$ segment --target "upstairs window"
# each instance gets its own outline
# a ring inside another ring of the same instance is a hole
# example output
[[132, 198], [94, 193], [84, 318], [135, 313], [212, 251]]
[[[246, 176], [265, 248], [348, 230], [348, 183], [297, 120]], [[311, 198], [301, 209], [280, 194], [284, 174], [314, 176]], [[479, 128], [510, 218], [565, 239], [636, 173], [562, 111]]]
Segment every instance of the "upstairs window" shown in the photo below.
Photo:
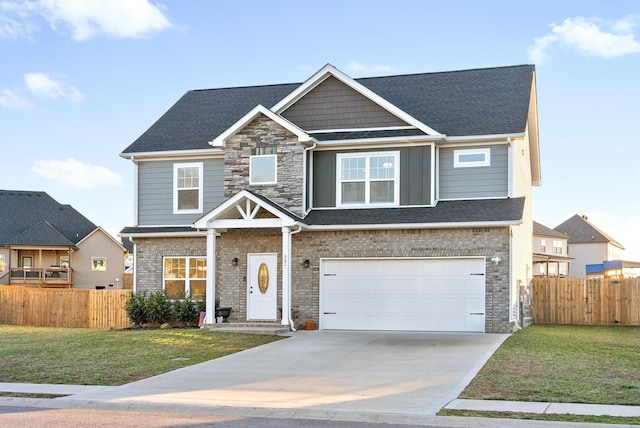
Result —
[[553, 253], [556, 254], [563, 254], [562, 241], [559, 241], [555, 240], [552, 242], [553, 248]]
[[541, 252], [545, 253], [546, 251], [546, 241], [545, 239], [541, 239], [540, 242], [540, 246]]
[[277, 155], [256, 155], [250, 157], [250, 184], [275, 184], [277, 181]]
[[490, 166], [490, 148], [483, 148], [481, 149], [464, 149], [454, 150], [454, 168], [477, 167]]
[[203, 189], [203, 163], [185, 163], [183, 164], [174, 164], [174, 213], [179, 214], [202, 213]]
[[363, 153], [341, 154], [337, 155], [337, 196], [338, 206], [381, 206], [398, 205], [399, 201], [399, 152], [388, 152]]

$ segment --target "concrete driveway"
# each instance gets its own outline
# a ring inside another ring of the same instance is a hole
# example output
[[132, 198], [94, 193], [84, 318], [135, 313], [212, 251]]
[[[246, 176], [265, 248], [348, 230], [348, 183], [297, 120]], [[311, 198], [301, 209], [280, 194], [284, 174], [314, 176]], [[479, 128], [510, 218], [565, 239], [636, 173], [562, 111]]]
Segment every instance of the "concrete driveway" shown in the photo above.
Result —
[[503, 335], [469, 333], [368, 332], [300, 331], [283, 340], [221, 358], [122, 386], [102, 388], [55, 400], [98, 403], [105, 405], [127, 405], [131, 409], [184, 410], [187, 406], [227, 413], [260, 416], [300, 416], [301, 412], [311, 418], [354, 412], [375, 418], [376, 414], [419, 416], [432, 415], [457, 396], [507, 336]]

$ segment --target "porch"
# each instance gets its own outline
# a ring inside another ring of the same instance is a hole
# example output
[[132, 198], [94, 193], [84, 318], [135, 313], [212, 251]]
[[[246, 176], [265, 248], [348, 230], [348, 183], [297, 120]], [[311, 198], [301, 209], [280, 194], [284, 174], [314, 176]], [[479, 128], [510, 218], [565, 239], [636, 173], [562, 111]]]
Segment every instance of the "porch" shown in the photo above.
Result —
[[22, 285], [45, 288], [70, 288], [72, 280], [72, 269], [54, 266], [49, 267], [38, 268], [20, 267], [10, 268], [10, 285]]

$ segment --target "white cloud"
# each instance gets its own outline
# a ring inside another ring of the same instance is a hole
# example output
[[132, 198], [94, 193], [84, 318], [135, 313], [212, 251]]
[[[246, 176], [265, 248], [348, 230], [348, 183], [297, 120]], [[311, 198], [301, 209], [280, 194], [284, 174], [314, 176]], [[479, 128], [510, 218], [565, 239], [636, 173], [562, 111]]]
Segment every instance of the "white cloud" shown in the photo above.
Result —
[[353, 60], [347, 65], [347, 69], [350, 73], [354, 73], [362, 75], [365, 74], [370, 74], [387, 73], [396, 72], [397, 70], [390, 66], [377, 64], [373, 66], [366, 66], [361, 63], [357, 61]]
[[98, 36], [103, 36], [115, 38], [140, 38], [169, 28], [173, 26], [163, 12], [160, 5], [150, 3], [148, 0], [36, 0], [26, 1], [6, 0], [0, 2], [0, 38], [14, 38], [23, 37], [35, 32], [37, 28], [36, 21], [45, 19], [53, 29], [59, 31], [69, 31], [74, 39], [78, 41], [86, 40]]
[[84, 97], [82, 93], [74, 86], [66, 82], [59, 80], [55, 80], [46, 74], [42, 73], [27, 73], [24, 75], [24, 79], [27, 89], [33, 94], [47, 98], [54, 99], [68, 99], [74, 101], [81, 101]]
[[612, 58], [640, 52], [640, 43], [636, 38], [634, 30], [639, 19], [639, 16], [629, 16], [614, 22], [609, 22], [596, 18], [587, 19], [583, 17], [567, 18], [559, 25], [554, 23], [550, 24], [551, 32], [545, 36], [534, 39], [533, 45], [529, 49], [529, 58], [536, 63], [542, 63], [548, 55], [548, 50], [555, 45], [559, 45], [568, 48], [590, 55], [605, 58]]
[[17, 109], [24, 108], [28, 108], [32, 106], [31, 102], [17, 91], [8, 89], [0, 89], [0, 106], [6, 108]]
[[123, 177], [119, 174], [110, 170], [104, 166], [88, 164], [77, 160], [73, 158], [69, 158], [65, 160], [41, 160], [35, 161], [32, 167], [32, 171], [44, 178], [55, 182], [62, 187], [89, 190], [104, 186], [121, 186], [123, 183]]
[[139, 38], [168, 28], [172, 25], [158, 6], [150, 3], [146, 0], [40, 0], [41, 13], [56, 29], [58, 25], [71, 28], [73, 39], [80, 41], [100, 35], [116, 38]]

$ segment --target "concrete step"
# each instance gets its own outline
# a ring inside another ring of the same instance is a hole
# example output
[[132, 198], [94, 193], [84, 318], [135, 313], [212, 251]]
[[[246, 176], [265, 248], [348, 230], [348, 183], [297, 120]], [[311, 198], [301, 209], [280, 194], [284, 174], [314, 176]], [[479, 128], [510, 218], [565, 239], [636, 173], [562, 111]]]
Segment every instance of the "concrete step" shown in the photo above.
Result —
[[240, 333], [262, 334], [271, 335], [283, 335], [290, 332], [290, 328], [277, 323], [253, 322], [246, 322], [242, 323], [238, 322], [231, 322], [229, 323], [223, 323], [207, 324], [203, 326], [213, 331], [235, 332]]

